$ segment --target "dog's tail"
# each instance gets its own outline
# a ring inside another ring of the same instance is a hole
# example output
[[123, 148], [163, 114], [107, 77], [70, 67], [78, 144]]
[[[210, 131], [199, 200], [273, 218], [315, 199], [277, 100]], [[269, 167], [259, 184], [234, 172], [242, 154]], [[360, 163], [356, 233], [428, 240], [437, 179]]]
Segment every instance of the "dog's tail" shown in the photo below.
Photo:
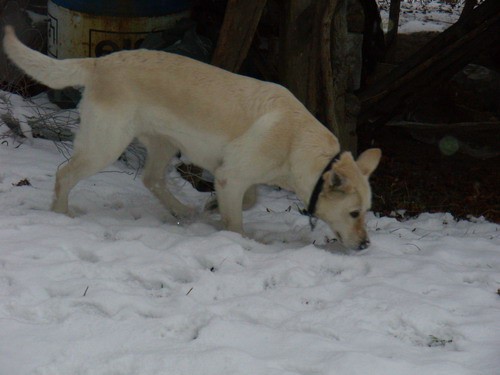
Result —
[[37, 81], [49, 87], [56, 89], [60, 89], [71, 86], [84, 86], [88, 72], [91, 65], [90, 59], [72, 59], [58, 60], [47, 56], [26, 46], [18, 39], [12, 26], [5, 26], [4, 31], [3, 47], [6, 54], [12, 62], [27, 74]]

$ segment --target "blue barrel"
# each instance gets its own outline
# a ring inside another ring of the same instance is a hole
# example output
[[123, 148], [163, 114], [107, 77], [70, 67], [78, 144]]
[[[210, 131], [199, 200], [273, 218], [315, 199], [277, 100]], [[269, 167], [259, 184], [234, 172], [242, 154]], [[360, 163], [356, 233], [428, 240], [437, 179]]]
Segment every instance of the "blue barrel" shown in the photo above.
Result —
[[120, 50], [139, 48], [145, 37], [151, 33], [161, 33], [170, 29], [181, 19], [189, 16], [190, 0], [48, 0], [48, 54], [56, 58], [97, 57]]
[[68, 9], [79, 12], [104, 16], [135, 17], [152, 17], [165, 15], [174, 13], [178, 13], [187, 10], [190, 6], [191, 0], [52, 0], [53, 3]]

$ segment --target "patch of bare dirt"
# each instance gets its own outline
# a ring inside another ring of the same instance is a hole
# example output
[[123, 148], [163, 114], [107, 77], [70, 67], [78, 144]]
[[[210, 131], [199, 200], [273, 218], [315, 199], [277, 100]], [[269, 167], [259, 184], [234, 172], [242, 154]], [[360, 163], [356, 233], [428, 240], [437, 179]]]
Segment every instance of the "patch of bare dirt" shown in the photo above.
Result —
[[[414, 216], [424, 212], [449, 212], [457, 218], [484, 217], [488, 220], [499, 223], [500, 219], [500, 156], [482, 160], [458, 152], [450, 156], [444, 155], [437, 145], [428, 144], [417, 141], [404, 129], [386, 127], [369, 136], [362, 134], [360, 150], [372, 146], [383, 148], [383, 160], [371, 179], [373, 192], [373, 210], [384, 215], [393, 215], [398, 210], [405, 210], [403, 217]], [[491, 137], [498, 137], [497, 133]]]

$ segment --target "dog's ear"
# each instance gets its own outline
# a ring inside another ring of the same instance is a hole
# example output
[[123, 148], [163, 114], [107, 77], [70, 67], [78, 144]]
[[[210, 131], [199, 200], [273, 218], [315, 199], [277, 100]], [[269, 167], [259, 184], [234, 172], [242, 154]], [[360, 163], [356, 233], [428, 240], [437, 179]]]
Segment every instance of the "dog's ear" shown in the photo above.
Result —
[[359, 156], [356, 162], [363, 175], [368, 176], [376, 169], [380, 161], [382, 153], [380, 149], [376, 148], [372, 148], [365, 151]]
[[340, 176], [335, 173], [331, 168], [330, 170], [324, 173], [323, 175], [323, 179], [325, 183], [325, 185], [331, 189], [332, 190], [340, 190], [340, 188], [342, 184], [342, 180]]
[[331, 169], [323, 174], [323, 178], [326, 184], [331, 191], [337, 191], [347, 193], [353, 192], [354, 188], [352, 182], [352, 174], [353, 168], [352, 168], [354, 161], [351, 152], [343, 152], [338, 161], [333, 164]]

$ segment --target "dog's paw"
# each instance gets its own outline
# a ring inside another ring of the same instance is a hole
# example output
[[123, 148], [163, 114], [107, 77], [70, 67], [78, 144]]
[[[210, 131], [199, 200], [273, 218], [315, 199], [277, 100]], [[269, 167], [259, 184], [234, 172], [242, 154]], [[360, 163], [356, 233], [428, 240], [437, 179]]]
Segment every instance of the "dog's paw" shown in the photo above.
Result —
[[67, 205], [63, 206], [53, 204], [51, 208], [51, 211], [55, 213], [67, 216], [71, 218], [74, 218], [81, 215], [86, 213], [85, 211], [74, 207], [69, 208]]
[[65, 213], [68, 217], [73, 218], [74, 218], [86, 215], [88, 212], [88, 210], [87, 209], [75, 206], [73, 208], [73, 206], [68, 209], [69, 210]]

